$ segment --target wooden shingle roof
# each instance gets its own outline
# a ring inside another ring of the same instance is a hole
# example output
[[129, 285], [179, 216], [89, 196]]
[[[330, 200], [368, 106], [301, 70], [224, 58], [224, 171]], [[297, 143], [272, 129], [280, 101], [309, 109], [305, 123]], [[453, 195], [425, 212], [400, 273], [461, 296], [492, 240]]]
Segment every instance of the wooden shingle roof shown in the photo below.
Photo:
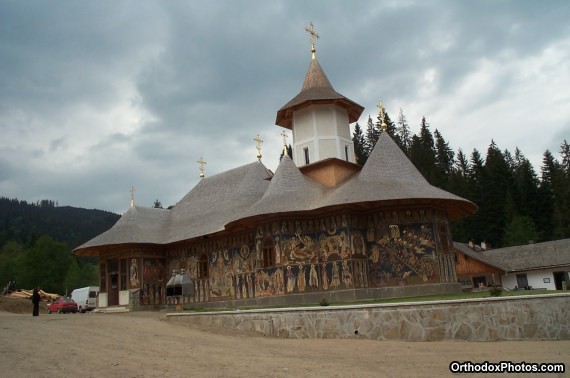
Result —
[[385, 131], [380, 137], [374, 149], [362, 170], [337, 187], [326, 187], [304, 175], [287, 155], [283, 158], [274, 175], [260, 162], [252, 163], [203, 179], [171, 210], [136, 208], [129, 209], [111, 229], [75, 249], [78, 254], [89, 254], [92, 248], [104, 246], [133, 243], [142, 244], [168, 244], [200, 237], [223, 231], [247, 220], [275, 214], [309, 214], [335, 207], [351, 205], [361, 208], [370, 208], [388, 206], [436, 206], [446, 211], [451, 219], [457, 219], [474, 213], [477, 209], [476, 205], [462, 198], [430, 185], [417, 170]]
[[254, 204], [245, 212], [241, 214], [240, 219], [262, 215], [282, 213], [301, 212], [314, 209], [319, 206], [320, 201], [326, 189], [324, 186], [307, 177], [302, 174], [297, 166], [293, 162], [289, 156], [284, 156], [281, 161], [266, 191], [261, 199]]
[[335, 104], [347, 110], [349, 123], [356, 122], [365, 108], [335, 91], [320, 65], [316, 59], [312, 59], [301, 90], [297, 95], [281, 108], [278, 110], [275, 124], [290, 129], [292, 128], [292, 122], [293, 112], [307, 106], [314, 104]]
[[382, 132], [374, 148], [362, 169], [359, 173], [335, 190], [331, 192], [323, 206], [331, 206], [354, 203], [363, 203], [380, 205], [385, 204], [413, 204], [418, 205], [422, 203], [437, 206], [446, 210], [451, 220], [458, 219], [474, 214], [477, 210], [477, 206], [471, 202], [467, 200], [431, 185], [426, 180], [386, 132]]

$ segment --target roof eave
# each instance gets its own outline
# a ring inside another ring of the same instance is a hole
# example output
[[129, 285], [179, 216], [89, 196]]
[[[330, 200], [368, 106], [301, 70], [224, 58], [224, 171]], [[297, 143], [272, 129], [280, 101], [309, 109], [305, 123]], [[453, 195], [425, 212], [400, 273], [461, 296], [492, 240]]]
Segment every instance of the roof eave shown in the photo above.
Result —
[[[286, 105], [278, 110], [275, 123], [277, 125], [288, 129], [292, 129], [292, 120], [294, 112], [312, 105], [336, 105], [346, 110], [349, 118], [349, 123], [353, 123], [357, 121], [364, 110], [364, 107], [344, 97], [331, 99], [311, 99], [303, 101], [302, 102], [290, 105]], [[289, 103], [293, 101], [292, 99]]]

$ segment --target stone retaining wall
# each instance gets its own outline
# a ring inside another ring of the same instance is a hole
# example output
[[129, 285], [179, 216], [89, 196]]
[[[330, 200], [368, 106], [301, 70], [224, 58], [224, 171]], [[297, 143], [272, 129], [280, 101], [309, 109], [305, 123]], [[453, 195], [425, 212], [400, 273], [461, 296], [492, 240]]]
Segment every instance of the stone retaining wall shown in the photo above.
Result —
[[227, 329], [233, 332], [254, 333], [262, 335], [290, 338], [359, 338], [383, 340], [428, 341], [455, 340], [480, 341], [519, 340], [555, 340], [570, 339], [570, 294], [554, 294], [496, 298], [388, 304], [294, 308], [198, 313], [171, 313], [166, 315], [169, 321], [182, 322], [192, 326], [210, 330]]

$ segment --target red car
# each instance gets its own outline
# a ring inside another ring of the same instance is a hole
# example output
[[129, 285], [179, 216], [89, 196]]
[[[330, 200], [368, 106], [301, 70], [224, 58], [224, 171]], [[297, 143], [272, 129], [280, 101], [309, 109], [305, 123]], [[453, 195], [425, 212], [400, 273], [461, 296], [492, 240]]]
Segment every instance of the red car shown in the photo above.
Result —
[[69, 298], [60, 297], [53, 302], [48, 305], [48, 314], [51, 314], [52, 312], [65, 313], [70, 312], [77, 313], [78, 309], [78, 304]]

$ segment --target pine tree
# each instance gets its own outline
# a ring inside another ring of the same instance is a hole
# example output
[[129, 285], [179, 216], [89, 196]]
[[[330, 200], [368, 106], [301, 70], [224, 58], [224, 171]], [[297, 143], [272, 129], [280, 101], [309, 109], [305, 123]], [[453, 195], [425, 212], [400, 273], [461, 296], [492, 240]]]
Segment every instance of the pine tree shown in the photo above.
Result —
[[528, 244], [530, 241], [534, 242], [538, 240], [540, 236], [536, 229], [535, 225], [532, 218], [527, 216], [515, 216], [506, 228], [502, 243], [502, 247], [522, 245]]
[[369, 156], [373, 149], [378, 139], [380, 134], [380, 130], [377, 127], [372, 120], [373, 119], [369, 116], [367, 123], [366, 135], [365, 136], [366, 144], [365, 142], [366, 148], [366, 156]]
[[469, 162], [467, 158], [461, 149], [459, 149], [457, 155], [456, 165], [456, 169], [462, 177], [467, 177], [470, 169]]
[[398, 124], [396, 131], [397, 134], [401, 143], [400, 147], [407, 155], [410, 148], [411, 142], [411, 134], [409, 126], [405, 117], [402, 109], [400, 107], [400, 110], [397, 124]]
[[570, 177], [570, 146], [565, 138], [563, 142], [561, 145], [560, 153], [562, 158], [561, 168], [567, 177]]
[[570, 237], [570, 146], [565, 138], [560, 148], [561, 159], [560, 168], [556, 175], [554, 175], [553, 180], [554, 204], [555, 228], [553, 231], [553, 237], [558, 239]]
[[543, 155], [543, 164], [541, 168], [541, 179], [538, 193], [539, 193], [537, 201], [540, 208], [541, 209], [536, 220], [536, 226], [543, 236], [544, 240], [551, 240], [553, 235], [553, 231], [555, 228], [555, 212], [554, 208], [555, 204], [554, 187], [554, 177], [559, 175], [561, 171], [560, 164], [555, 159], [551, 152], [548, 149]]
[[435, 153], [436, 151], [435, 160], [437, 169], [436, 174], [436, 178], [437, 180], [435, 184], [437, 186], [445, 189], [449, 186], [449, 182], [450, 176], [452, 172], [454, 163], [454, 153], [439, 131], [436, 129], [434, 133], [435, 139]]
[[363, 132], [358, 123], [355, 124], [354, 130], [352, 139], [354, 147], [356, 162], [360, 165], [364, 165], [368, 157], [368, 154], [366, 154], [366, 143]]
[[502, 241], [506, 223], [506, 201], [508, 197], [509, 184], [512, 179], [510, 170], [504, 156], [493, 141], [492, 141], [488, 149], [484, 168], [483, 185], [483, 191], [484, 195], [481, 204], [481, 211], [480, 215], [482, 230], [484, 234], [484, 238], [494, 246], [499, 247]]
[[[469, 198], [470, 190], [471, 189], [469, 181], [469, 161], [460, 148], [457, 153], [457, 159], [451, 173], [447, 190], [463, 198]], [[463, 220], [451, 223], [452, 233], [454, 240], [465, 242], [468, 242], [471, 237], [471, 230], [469, 226], [469, 217]]]
[[537, 207], [537, 203], [539, 180], [530, 161], [526, 158], [518, 148], [515, 149], [514, 164], [514, 170], [512, 170], [513, 186], [512, 190], [517, 210], [517, 215], [530, 217], [532, 219], [536, 219], [541, 209]]
[[485, 208], [482, 200], [485, 198], [484, 187], [485, 178], [484, 177], [484, 163], [480, 153], [477, 149], [474, 149], [470, 155], [470, 159], [468, 175], [468, 180], [467, 180], [469, 188], [467, 198], [479, 206], [478, 212], [473, 216], [466, 219], [467, 227], [470, 231], [469, 239], [479, 242], [487, 239], [483, 227], [482, 214]]
[[[402, 149], [402, 142], [401, 142], [395, 125], [392, 121], [388, 113], [384, 107], [382, 107], [384, 114], [384, 122], [386, 125], [386, 131], [398, 146]], [[376, 127], [379, 132], [378, 136], [382, 128], [382, 120], [381, 113], [380, 110], [377, 116]]]
[[424, 116], [421, 121], [420, 136], [413, 135], [411, 146], [409, 151], [410, 159], [415, 166], [430, 184], [434, 185], [437, 181], [436, 166], [436, 155], [434, 141], [433, 137], [429, 129], [429, 125]]

